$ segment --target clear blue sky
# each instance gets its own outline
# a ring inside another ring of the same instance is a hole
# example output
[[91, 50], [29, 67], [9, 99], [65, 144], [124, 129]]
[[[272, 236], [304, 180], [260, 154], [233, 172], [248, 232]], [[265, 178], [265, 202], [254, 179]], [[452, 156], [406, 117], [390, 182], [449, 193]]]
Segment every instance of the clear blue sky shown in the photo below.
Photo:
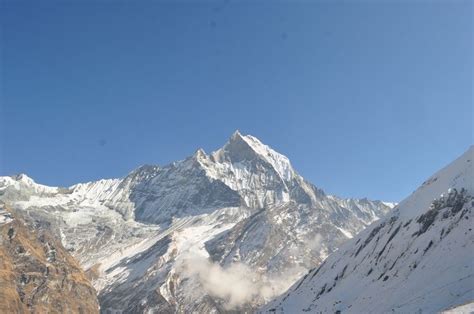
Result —
[[333, 194], [399, 201], [430, 175], [462, 153], [473, 141], [473, 3], [469, 1], [401, 1], [287, 2], [185, 1], [171, 2], [153, 1], [134, 4], [130, 1], [58, 1], [46, 3], [5, 0], [0, 3], [1, 39], [1, 144], [0, 175], [27, 173], [39, 182], [51, 185], [65, 185], [107, 177], [121, 177], [143, 163], [163, 165], [184, 158], [200, 147], [209, 152], [221, 147], [235, 129], [255, 136], [290, 158], [297, 171], [314, 184]]

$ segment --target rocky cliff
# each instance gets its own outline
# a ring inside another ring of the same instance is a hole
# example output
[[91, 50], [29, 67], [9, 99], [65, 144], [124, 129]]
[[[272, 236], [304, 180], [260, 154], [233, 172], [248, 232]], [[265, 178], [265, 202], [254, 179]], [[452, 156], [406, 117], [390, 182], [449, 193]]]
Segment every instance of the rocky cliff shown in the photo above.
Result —
[[99, 308], [95, 290], [77, 262], [64, 248], [60, 242], [49, 232], [47, 224], [26, 219], [19, 213], [14, 213], [3, 204], [0, 204], [0, 313], [98, 313]]

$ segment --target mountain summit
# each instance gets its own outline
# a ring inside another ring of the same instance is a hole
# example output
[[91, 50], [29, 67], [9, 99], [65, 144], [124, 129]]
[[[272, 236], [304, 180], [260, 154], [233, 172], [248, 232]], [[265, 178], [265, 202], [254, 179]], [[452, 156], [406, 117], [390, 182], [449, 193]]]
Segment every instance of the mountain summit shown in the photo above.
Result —
[[221, 162], [225, 160], [235, 163], [239, 162], [252, 160], [254, 158], [260, 158], [269, 163], [277, 173], [278, 173], [282, 180], [289, 181], [294, 171], [288, 158], [276, 152], [268, 146], [263, 144], [256, 138], [250, 135], [242, 136], [239, 131], [235, 131], [226, 145], [221, 149], [212, 154], [212, 156], [216, 161]]
[[288, 158], [277, 152], [250, 135], [242, 135], [237, 130], [223, 147], [207, 155], [201, 148], [188, 158], [162, 167], [152, 165], [142, 166], [123, 178], [102, 180], [77, 184], [67, 188], [48, 187], [17, 177], [0, 177], [0, 199], [10, 204], [13, 209], [29, 215], [33, 220], [48, 224], [66, 248], [92, 277], [94, 286], [99, 292], [101, 310], [132, 312], [161, 311], [205, 312], [231, 310], [251, 310], [288, 288], [301, 274], [318, 265], [348, 239], [391, 210], [391, 206], [383, 202], [364, 199], [342, 199], [325, 193], [307, 181], [294, 170]]

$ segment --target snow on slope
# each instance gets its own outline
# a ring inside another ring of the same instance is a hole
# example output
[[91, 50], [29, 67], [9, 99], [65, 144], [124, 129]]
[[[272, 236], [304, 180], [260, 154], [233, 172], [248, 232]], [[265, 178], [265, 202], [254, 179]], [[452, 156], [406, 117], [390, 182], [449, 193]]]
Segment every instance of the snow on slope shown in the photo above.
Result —
[[239, 136], [261, 156], [267, 160], [273, 167], [284, 181], [289, 181], [293, 175], [294, 172], [290, 163], [289, 159], [285, 156], [275, 151], [268, 146], [263, 144], [256, 138], [250, 135], [242, 136], [238, 131], [232, 136], [239, 137]]
[[12, 215], [7, 211], [5, 210], [4, 205], [0, 203], [0, 226], [1, 226], [8, 223], [12, 221], [13, 219]]
[[[240, 309], [251, 309], [284, 289], [303, 272], [317, 265], [345, 241], [390, 210], [391, 206], [382, 202], [363, 199], [342, 199], [326, 194], [308, 182], [295, 171], [286, 157], [276, 152], [253, 137], [235, 132], [222, 148], [208, 155], [202, 149], [185, 159], [163, 167], [143, 165], [122, 179], [110, 179], [78, 184], [67, 188], [52, 188], [39, 185], [25, 175], [14, 177], [0, 177], [0, 198], [39, 222], [47, 222], [66, 247], [94, 277], [94, 286], [98, 289], [102, 309], [110, 309], [137, 312], [161, 309], [204, 312], [227, 310], [230, 303]], [[250, 269], [250, 273], [241, 275], [234, 272], [225, 278], [235, 278], [255, 291], [242, 299], [237, 290], [229, 290], [223, 295], [212, 289], [203, 281], [211, 269], [213, 273], [226, 274], [231, 270]], [[191, 271], [187, 261], [198, 258], [202, 267]], [[252, 282], [256, 278], [271, 285], [271, 292]], [[279, 273], [288, 274], [283, 284], [275, 279]]]
[[394, 312], [399, 313], [438, 312], [448, 308], [474, 300], [474, 201], [473, 174], [474, 149], [472, 146], [467, 152], [431, 177], [409, 197], [399, 204], [390, 215], [370, 226], [327, 258], [321, 266], [310, 271], [286, 292], [263, 308], [261, 312], [278, 313], [381, 313]]
[[474, 302], [468, 302], [470, 303], [460, 305], [445, 310], [440, 313], [444, 314], [474, 314]]

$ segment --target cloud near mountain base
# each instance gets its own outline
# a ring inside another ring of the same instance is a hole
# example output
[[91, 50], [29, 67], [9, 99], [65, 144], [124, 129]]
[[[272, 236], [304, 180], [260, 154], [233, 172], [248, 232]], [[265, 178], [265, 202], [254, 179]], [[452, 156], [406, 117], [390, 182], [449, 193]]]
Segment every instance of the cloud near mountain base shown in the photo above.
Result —
[[276, 276], [269, 277], [261, 274], [243, 263], [236, 262], [226, 267], [217, 264], [204, 257], [196, 254], [188, 254], [182, 257], [178, 263], [178, 271], [182, 277], [192, 278], [198, 281], [202, 287], [209, 295], [223, 300], [226, 309], [235, 309], [258, 300], [269, 300], [287, 290], [307, 269], [300, 267], [296, 267]]

